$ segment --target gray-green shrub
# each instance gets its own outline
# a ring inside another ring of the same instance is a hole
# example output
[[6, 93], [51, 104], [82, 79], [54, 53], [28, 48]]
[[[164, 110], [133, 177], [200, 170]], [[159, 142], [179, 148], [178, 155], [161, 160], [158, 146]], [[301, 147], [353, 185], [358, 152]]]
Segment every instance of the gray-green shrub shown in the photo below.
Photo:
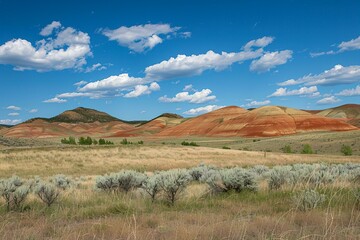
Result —
[[157, 195], [160, 191], [161, 190], [159, 182], [159, 174], [154, 174], [146, 179], [142, 184], [142, 188], [151, 198], [152, 202], [154, 202]]
[[6, 207], [8, 211], [13, 210], [17, 210], [21, 209], [23, 203], [28, 195], [30, 191], [30, 187], [29, 185], [25, 185], [25, 182], [17, 176], [13, 176], [13, 177], [6, 179], [1, 180], [0, 183], [0, 194], [6, 202]]
[[175, 170], [163, 171], [165, 172], [160, 172], [158, 178], [160, 188], [164, 191], [166, 199], [171, 205], [173, 205], [177, 199], [179, 194], [184, 191], [184, 190], [188, 184], [192, 179], [191, 175], [189, 174], [187, 170], [181, 169], [173, 169]]
[[40, 199], [42, 201], [49, 207], [56, 201], [60, 194], [60, 190], [53, 184], [44, 182], [39, 182], [35, 187], [34, 192]]
[[207, 179], [204, 180], [208, 185], [213, 192], [226, 192], [231, 190], [235, 190], [236, 192], [240, 192], [244, 190], [256, 191], [258, 188], [257, 175], [253, 172], [249, 170], [238, 167], [235, 168], [215, 170], [211, 171], [206, 175], [203, 176]]
[[118, 192], [123, 191], [127, 193], [128, 192], [133, 189], [141, 187], [143, 182], [146, 180], [146, 175], [142, 173], [136, 171], [130, 170], [123, 170], [123, 171], [116, 173], [112, 173], [108, 175], [102, 176], [97, 177], [95, 187], [102, 190]]
[[307, 189], [300, 192], [300, 193], [293, 196], [293, 202], [296, 208], [302, 211], [306, 211], [317, 208], [320, 205], [326, 200], [325, 195], [321, 194], [315, 190], [309, 189]]

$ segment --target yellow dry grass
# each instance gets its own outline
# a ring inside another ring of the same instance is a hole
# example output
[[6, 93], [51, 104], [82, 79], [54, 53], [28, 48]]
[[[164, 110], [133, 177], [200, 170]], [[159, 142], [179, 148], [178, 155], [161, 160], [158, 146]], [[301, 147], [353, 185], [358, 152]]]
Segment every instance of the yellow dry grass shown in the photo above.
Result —
[[48, 176], [62, 173], [77, 176], [97, 175], [121, 170], [122, 169], [135, 169], [143, 171], [165, 170], [176, 168], [187, 168], [199, 165], [201, 163], [213, 165], [220, 167], [264, 165], [277, 165], [299, 163], [312, 163], [316, 162], [337, 163], [349, 162], [360, 163], [360, 157], [356, 156], [344, 157], [346, 156], [323, 155], [283, 154], [283, 153], [243, 151], [200, 147], [166, 146], [131, 146], [99, 147], [77, 147], [55, 148], [13, 149], [4, 150], [0, 151], [0, 177], [10, 176], [16, 174], [23, 177], [36, 175], [43, 176]]

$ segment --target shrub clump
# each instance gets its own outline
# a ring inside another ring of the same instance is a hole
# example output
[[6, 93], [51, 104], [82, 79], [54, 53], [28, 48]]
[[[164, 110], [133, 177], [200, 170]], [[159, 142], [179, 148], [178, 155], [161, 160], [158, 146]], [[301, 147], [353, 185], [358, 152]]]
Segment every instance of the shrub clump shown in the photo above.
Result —
[[160, 191], [161, 190], [159, 182], [159, 177], [160, 175], [156, 173], [156, 174], [153, 175], [149, 177], [143, 182], [141, 187], [151, 198], [152, 202], [156, 201], [155, 200], [157, 195]]
[[142, 173], [136, 171], [130, 170], [125, 170], [118, 173], [113, 173], [108, 175], [102, 176], [97, 177], [95, 187], [102, 190], [116, 192], [126, 192], [126, 193], [133, 189], [141, 187], [143, 182], [146, 180], [146, 175]]
[[309, 144], [305, 144], [303, 147], [302, 151], [300, 152], [303, 154], [313, 154], [314, 153], [311, 146]]
[[350, 146], [346, 145], [342, 145], [341, 149], [341, 153], [343, 153], [343, 155], [347, 156], [351, 156], [352, 154], [352, 148]]
[[0, 196], [4, 199], [6, 203], [6, 207], [8, 211], [13, 210], [20, 210], [22, 207], [23, 202], [25, 201], [30, 191], [30, 186], [25, 184], [23, 180], [16, 176], [6, 179], [0, 180]]
[[73, 181], [70, 177], [66, 177], [68, 176], [62, 174], [58, 174], [58, 175], [53, 176], [51, 180], [49, 181], [51, 182], [58, 188], [65, 190], [69, 188], [73, 185], [74, 182]]
[[70, 136], [67, 140], [66, 138], [61, 139], [61, 143], [65, 144], [76, 145], [76, 141], [75, 138]]
[[320, 205], [326, 200], [325, 195], [321, 194], [315, 190], [307, 189], [298, 194], [294, 195], [293, 200], [295, 207], [301, 211], [306, 211], [317, 208]]
[[282, 148], [280, 149], [284, 152], [282, 153], [293, 153], [293, 152], [290, 145], [286, 145]]
[[60, 190], [53, 184], [44, 182], [39, 182], [35, 187], [34, 192], [40, 199], [42, 201], [49, 207], [56, 201], [60, 194]]
[[173, 169], [175, 170], [171, 170], [159, 173], [158, 180], [160, 188], [164, 191], [166, 200], [167, 200], [169, 204], [173, 205], [177, 199], [179, 194], [184, 191], [184, 190], [192, 178], [188, 171], [183, 169]]
[[191, 142], [183, 141], [181, 144], [181, 145], [186, 146], [200, 146], [195, 142]]
[[244, 190], [257, 191], [258, 188], [257, 177], [255, 173], [251, 171], [238, 167], [235, 168], [215, 170], [211, 171], [206, 176], [205, 174], [203, 179], [208, 185], [213, 192], [227, 192], [231, 190], [238, 192], [240, 192]]

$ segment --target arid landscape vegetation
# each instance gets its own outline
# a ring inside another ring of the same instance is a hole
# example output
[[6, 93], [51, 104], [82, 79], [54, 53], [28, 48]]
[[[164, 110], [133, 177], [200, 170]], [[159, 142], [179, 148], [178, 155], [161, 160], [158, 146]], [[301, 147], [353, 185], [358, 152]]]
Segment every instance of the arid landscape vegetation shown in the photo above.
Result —
[[[360, 200], [359, 196], [360, 158], [360, 132], [355, 125], [351, 125], [359, 116], [359, 105], [346, 105], [335, 109], [316, 112], [308, 112], [281, 107], [264, 107], [259, 109], [247, 110], [237, 107], [228, 107], [193, 118], [187, 119], [175, 114], [164, 114], [149, 121], [125, 122], [104, 113], [90, 109], [80, 108], [68, 111], [49, 119], [33, 119], [12, 127], [5, 127], [1, 130], [0, 145], [0, 208], [0, 235], [2, 239], [270, 239], [296, 239], [301, 238], [320, 239], [357, 239], [360, 233]], [[276, 127], [280, 123], [288, 128]]]
[[63, 0], [54, 2], [0, 0], [0, 240], [271, 240], [360, 240], [360, 1], [293, 0], [288, 1], [243, 0], [119, 1], [114, 0], [94, 1]]

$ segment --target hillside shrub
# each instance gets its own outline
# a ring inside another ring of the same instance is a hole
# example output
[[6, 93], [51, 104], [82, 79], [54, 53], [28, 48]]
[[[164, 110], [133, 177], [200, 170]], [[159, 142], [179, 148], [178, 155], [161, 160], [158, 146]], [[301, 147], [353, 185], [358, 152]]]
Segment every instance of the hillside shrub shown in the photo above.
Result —
[[175, 201], [179, 198], [178, 197], [184, 190], [191, 180], [192, 178], [188, 172], [187, 170], [181, 169], [176, 169], [167, 171], [164, 172], [160, 172], [158, 178], [160, 188], [164, 191], [166, 199], [167, 200], [169, 204], [174, 205]]
[[230, 147], [224, 146], [223, 145], [222, 149], [232, 149]]
[[308, 211], [316, 208], [324, 202], [326, 198], [325, 195], [321, 194], [315, 190], [307, 189], [293, 196], [293, 202], [296, 208], [300, 210], [301, 211]]
[[313, 154], [314, 153], [311, 146], [309, 144], [305, 144], [303, 147], [302, 151], [300, 152], [303, 154]]
[[114, 145], [114, 143], [108, 140], [107, 140], [100, 138], [98, 142], [99, 145]]
[[61, 143], [65, 144], [76, 145], [76, 141], [75, 138], [70, 136], [67, 140], [66, 138], [61, 139]]
[[125, 145], [134, 144], [130, 141], [129, 141], [125, 138], [120, 142], [122, 145]]
[[89, 137], [84, 138], [86, 137], [80, 137], [78, 140], [78, 144], [81, 145], [92, 145], [92, 138], [88, 136]]
[[183, 141], [181, 144], [181, 145], [186, 146], [200, 146], [195, 142], [191, 142]]
[[292, 153], [292, 150], [290, 145], [286, 145], [281, 149], [283, 152], [284, 153]]
[[41, 182], [37, 184], [34, 190], [34, 192], [40, 199], [43, 202], [49, 207], [56, 201], [60, 194], [60, 192], [58, 188], [53, 184], [48, 183], [44, 182]]
[[342, 145], [341, 149], [341, 153], [342, 153], [346, 156], [351, 156], [352, 154], [352, 148], [350, 146], [346, 145]]

